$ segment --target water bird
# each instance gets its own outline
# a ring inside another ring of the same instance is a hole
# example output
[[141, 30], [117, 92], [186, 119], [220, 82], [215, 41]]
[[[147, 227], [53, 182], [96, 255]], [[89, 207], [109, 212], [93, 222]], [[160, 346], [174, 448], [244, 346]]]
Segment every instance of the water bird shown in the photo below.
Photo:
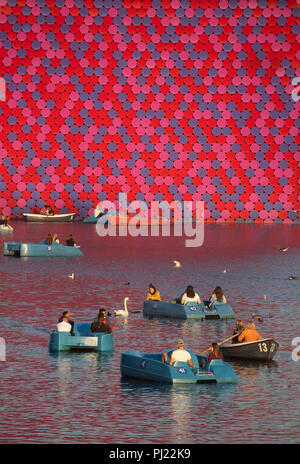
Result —
[[70, 277], [68, 278], [74, 279], [75, 275], [74, 277], [74, 273], [73, 273], [67, 277]]
[[174, 267], [178, 268], [183, 266], [181, 264], [179, 261], [174, 260], [173, 263], [174, 263]]
[[223, 271], [224, 274], [228, 272], [227, 271], [225, 268]]
[[300, 280], [300, 277], [294, 276], [292, 275], [288, 277], [290, 281], [291, 280]]
[[124, 300], [124, 308], [126, 309], [122, 310], [114, 310], [114, 315], [117, 316], [121, 316], [126, 317], [128, 316], [127, 303], [128, 299], [129, 301], [129, 297], [125, 297]]
[[252, 320], [256, 320], [255, 319], [259, 321], [259, 322], [263, 322], [263, 320], [261, 316], [257, 315], [254, 314], [256, 313], [252, 313]]
[[287, 247], [277, 247], [280, 252], [285, 252], [290, 248]]

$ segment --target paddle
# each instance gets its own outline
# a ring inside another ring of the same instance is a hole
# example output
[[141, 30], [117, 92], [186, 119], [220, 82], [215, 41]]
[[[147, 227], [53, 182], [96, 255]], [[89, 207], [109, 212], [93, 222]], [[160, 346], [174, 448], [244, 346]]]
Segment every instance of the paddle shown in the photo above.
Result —
[[[293, 351], [295, 350], [288, 347], [283, 345], [279, 345], [280, 348], [287, 350], [291, 352], [295, 352]], [[300, 357], [300, 351], [299, 351], [296, 353], [298, 357], [299, 355]]]
[[[235, 334], [220, 342], [218, 342], [218, 345], [225, 343], [225, 342], [230, 340], [235, 337], [237, 336], [242, 332]], [[207, 349], [206, 350], [199, 353], [199, 355], [203, 354], [209, 351], [210, 351], [211, 347]]]

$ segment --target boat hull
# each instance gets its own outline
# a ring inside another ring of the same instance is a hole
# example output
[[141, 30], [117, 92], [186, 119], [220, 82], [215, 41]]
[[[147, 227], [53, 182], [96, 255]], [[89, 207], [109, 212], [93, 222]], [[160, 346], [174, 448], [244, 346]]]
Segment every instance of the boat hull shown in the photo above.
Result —
[[55, 331], [50, 334], [49, 347], [50, 352], [79, 350], [88, 350], [104, 352], [113, 350], [114, 343], [113, 342], [113, 334], [97, 333], [92, 333], [90, 330], [90, 323], [74, 323], [74, 337], [68, 332], [59, 332]]
[[225, 359], [244, 359], [262, 361], [268, 361], [272, 360], [276, 353], [280, 345], [275, 341], [270, 338], [253, 342], [232, 344], [226, 344], [220, 345], [220, 349], [222, 352]]
[[214, 303], [210, 308], [206, 308], [203, 302], [199, 305], [195, 304], [182, 305], [171, 301], [161, 301], [163, 302], [145, 300], [143, 304], [143, 315], [146, 317], [152, 317], [171, 318], [187, 320], [188, 319], [197, 319], [201, 320], [214, 319], [221, 319], [223, 320], [235, 318], [236, 315], [229, 304], [222, 303], [216, 304]]
[[57, 244], [48, 245], [41, 243], [33, 243], [11, 242], [4, 242], [3, 251], [3, 256], [28, 257], [79, 257], [84, 256], [82, 252], [79, 248]]
[[23, 213], [23, 215], [24, 219], [28, 222], [73, 222], [75, 218], [76, 214], [74, 213], [63, 214], [51, 215], [38, 214], [28, 213]]
[[[210, 382], [215, 383], [236, 383], [238, 379], [230, 365], [221, 360], [213, 360], [204, 368], [199, 368], [199, 361], [206, 358], [197, 355], [189, 349], [193, 364], [197, 367], [191, 368], [187, 363], [181, 362], [176, 362], [171, 366], [167, 363], [161, 362], [162, 353], [152, 354], [144, 354], [136, 350], [130, 350], [122, 353], [121, 360], [121, 376], [162, 383], [173, 384], [187, 384], [206, 383]], [[171, 352], [174, 350], [168, 350], [164, 352]]]

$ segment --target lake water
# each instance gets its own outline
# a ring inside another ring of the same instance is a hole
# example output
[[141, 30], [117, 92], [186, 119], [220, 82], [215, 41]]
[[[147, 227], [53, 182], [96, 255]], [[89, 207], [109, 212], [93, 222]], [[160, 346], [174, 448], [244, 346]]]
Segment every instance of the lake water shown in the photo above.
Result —
[[[291, 352], [280, 349], [271, 363], [231, 362], [239, 378], [238, 384], [163, 385], [120, 378], [120, 357], [123, 350], [134, 348], [146, 352], [159, 352], [163, 349], [175, 347], [178, 338], [184, 338], [187, 347], [199, 353], [209, 347], [212, 341], [220, 341], [232, 335], [235, 322], [201, 321], [148, 320], [139, 312], [131, 313], [127, 320], [111, 317], [114, 327], [114, 351], [108, 354], [86, 353], [50, 354], [48, 350], [49, 334], [63, 310], [72, 309], [74, 321], [92, 321], [101, 306], [111, 310], [122, 308], [124, 297], [129, 296], [128, 311], [140, 311], [150, 282], [157, 286], [163, 299], [175, 298], [191, 283], [204, 299], [208, 298], [216, 285], [221, 285], [228, 301], [241, 319], [247, 322], [253, 311], [263, 317], [263, 322], [255, 324], [262, 337], [274, 337], [280, 344], [290, 347], [293, 337], [300, 337], [300, 281], [287, 279], [289, 275], [300, 275], [300, 225], [205, 224], [204, 245], [198, 248], [186, 248], [182, 237], [99, 237], [93, 224], [32, 224], [15, 220], [13, 236], [0, 237], [1, 251], [4, 240], [38, 242], [50, 232], [57, 233], [62, 243], [72, 231], [85, 256], [77, 259], [53, 258], [16, 258], [0, 256], [0, 336], [6, 341], [6, 362], [0, 362], [1, 383], [0, 387], [1, 409], [0, 442], [9, 444], [50, 443], [154, 444], [245, 443], [300, 443], [300, 415], [299, 362], [293, 361]], [[174, 258], [182, 263], [182, 268], [173, 268]], [[277, 246], [289, 248], [286, 252], [279, 252]], [[74, 280], [68, 277], [73, 272]]]

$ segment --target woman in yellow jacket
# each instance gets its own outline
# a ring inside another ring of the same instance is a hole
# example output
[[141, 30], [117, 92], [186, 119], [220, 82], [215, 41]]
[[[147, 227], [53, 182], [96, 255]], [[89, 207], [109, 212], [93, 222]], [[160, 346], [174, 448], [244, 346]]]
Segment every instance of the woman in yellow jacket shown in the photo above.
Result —
[[160, 294], [152, 284], [150, 284], [149, 287], [149, 291], [147, 295], [146, 300], [157, 301], [161, 301], [161, 299]]
[[260, 340], [262, 340], [262, 338], [258, 332], [257, 331], [254, 322], [248, 322], [245, 329], [242, 331], [238, 337], [238, 341], [240, 342], [244, 342], [246, 343], [255, 341]]

